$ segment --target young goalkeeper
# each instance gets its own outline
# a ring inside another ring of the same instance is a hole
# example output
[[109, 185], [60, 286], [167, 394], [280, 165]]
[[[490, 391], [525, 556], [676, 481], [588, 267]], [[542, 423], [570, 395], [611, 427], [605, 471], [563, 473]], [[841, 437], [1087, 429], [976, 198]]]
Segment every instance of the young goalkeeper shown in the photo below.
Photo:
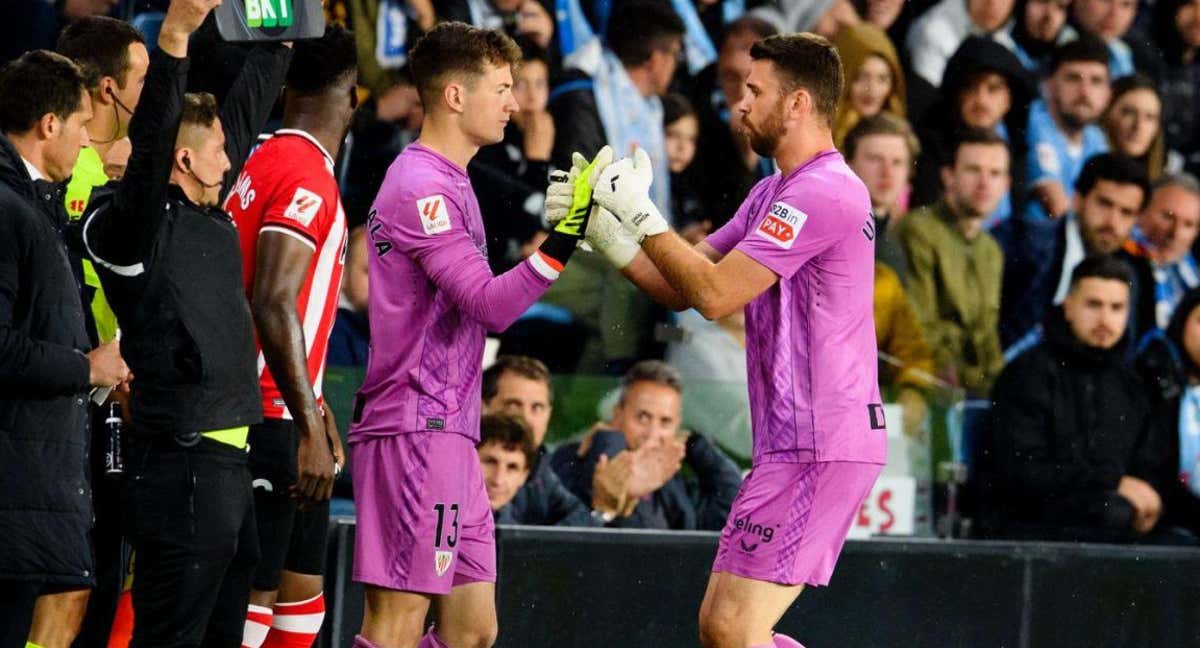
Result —
[[[583, 236], [591, 193], [585, 184], [576, 192], [577, 206], [559, 223], [534, 255], [503, 275], [493, 277], [487, 264], [484, 225], [465, 168], [481, 146], [501, 142], [507, 122], [518, 107], [512, 93], [512, 69], [520, 59], [517, 44], [501, 33], [452, 22], [440, 24], [421, 38], [408, 59], [426, 114], [419, 140], [405, 149], [391, 165], [367, 221], [371, 244], [369, 317], [373, 338], [366, 379], [356, 398], [349, 438], [358, 518], [353, 576], [366, 585], [366, 610], [355, 648], [396, 647], [489, 646], [498, 632], [493, 592], [496, 574], [492, 516], [475, 447], [479, 438], [482, 353], [486, 332], [504, 330], [546, 291]], [[435, 607], [435, 625], [422, 637], [422, 627], [431, 602]]]

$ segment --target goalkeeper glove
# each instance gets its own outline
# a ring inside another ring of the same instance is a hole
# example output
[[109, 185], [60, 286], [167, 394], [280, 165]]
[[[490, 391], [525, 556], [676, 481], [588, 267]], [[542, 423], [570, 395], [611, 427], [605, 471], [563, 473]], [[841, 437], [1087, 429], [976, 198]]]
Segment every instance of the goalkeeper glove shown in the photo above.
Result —
[[668, 224], [651, 200], [648, 193], [653, 177], [650, 158], [644, 150], [638, 147], [631, 158], [625, 158], [607, 167], [596, 182], [594, 192], [595, 201], [616, 216], [639, 244], [648, 236], [666, 233], [669, 229]]

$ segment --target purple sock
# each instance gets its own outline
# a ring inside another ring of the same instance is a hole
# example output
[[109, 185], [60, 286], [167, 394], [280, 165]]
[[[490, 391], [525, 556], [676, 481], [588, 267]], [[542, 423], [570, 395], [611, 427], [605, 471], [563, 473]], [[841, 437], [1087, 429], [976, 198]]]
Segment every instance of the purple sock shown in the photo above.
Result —
[[774, 648], [804, 648], [804, 646], [797, 641], [786, 635], [778, 633], [774, 633], [773, 638], [774, 643], [773, 644]]
[[376, 644], [370, 641], [361, 635], [356, 635], [353, 644], [353, 648], [380, 648]]
[[429, 630], [419, 643], [417, 648], [450, 648], [437, 637], [433, 628]]

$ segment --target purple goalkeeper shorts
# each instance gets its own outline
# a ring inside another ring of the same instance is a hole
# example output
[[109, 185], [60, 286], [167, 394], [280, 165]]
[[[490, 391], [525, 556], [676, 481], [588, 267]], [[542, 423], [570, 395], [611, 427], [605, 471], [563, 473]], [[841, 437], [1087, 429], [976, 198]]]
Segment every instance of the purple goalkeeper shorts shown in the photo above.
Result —
[[475, 582], [496, 582], [496, 557], [493, 515], [487, 498], [478, 456], [471, 439], [452, 433], [411, 433], [392, 436], [366, 438], [351, 443], [351, 464], [357, 517], [353, 577], [354, 581], [395, 590], [432, 594], [448, 594], [452, 587]]
[[747, 578], [785, 585], [807, 584], [817, 586], [827, 585], [850, 528], [882, 469], [881, 465], [851, 462], [820, 462], [816, 463], [768, 463], [755, 466], [743, 482], [722, 533], [712, 572], [725, 572]]

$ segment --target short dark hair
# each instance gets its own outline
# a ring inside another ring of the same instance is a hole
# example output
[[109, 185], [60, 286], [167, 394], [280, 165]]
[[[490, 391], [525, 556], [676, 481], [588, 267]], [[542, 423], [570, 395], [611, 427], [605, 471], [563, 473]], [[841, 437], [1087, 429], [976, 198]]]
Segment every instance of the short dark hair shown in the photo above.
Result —
[[322, 93], [346, 75], [354, 72], [357, 68], [357, 52], [354, 34], [342, 27], [328, 24], [323, 35], [320, 39], [306, 39], [297, 41], [293, 47], [293, 58], [287, 73], [286, 82], [287, 89], [298, 94], [310, 96]]
[[189, 126], [210, 127], [219, 116], [218, 104], [214, 95], [206, 92], [192, 92], [184, 95], [180, 124]]
[[1070, 281], [1070, 289], [1074, 290], [1083, 279], [1092, 278], [1119, 281], [1130, 286], [1132, 282], [1132, 275], [1127, 264], [1112, 254], [1102, 254], [1087, 257], [1078, 264], [1072, 271]]
[[479, 448], [491, 443], [497, 443], [507, 451], [520, 451], [525, 457], [527, 470], [531, 469], [537, 460], [538, 449], [534, 441], [532, 432], [523, 418], [509, 414], [497, 413], [482, 416], [480, 422], [480, 441], [475, 447]]
[[461, 22], [453, 21], [438, 24], [418, 40], [408, 55], [408, 65], [426, 111], [431, 111], [436, 104], [434, 100], [450, 78], [456, 75], [464, 77], [467, 83], [471, 83], [485, 71], [484, 64], [517, 66], [520, 61], [520, 50], [510, 37], [497, 30], [476, 28]]
[[497, 396], [499, 379], [506, 373], [512, 373], [527, 379], [543, 382], [552, 396], [552, 390], [551, 373], [546, 365], [538, 359], [526, 356], [510, 355], [498, 356], [496, 361], [482, 373], [482, 396], [484, 403]]
[[623, 402], [631, 386], [640, 382], [650, 382], [668, 387], [681, 394], [683, 390], [683, 381], [679, 372], [673, 367], [667, 363], [659, 360], [645, 360], [637, 363], [624, 374], [621, 381], [621, 392], [619, 402]]
[[1141, 208], [1144, 208], [1150, 197], [1150, 184], [1146, 167], [1127, 157], [1112, 153], [1104, 153], [1093, 156], [1086, 161], [1075, 184], [1076, 193], [1081, 196], [1086, 196], [1094, 189], [1098, 182], [1102, 180], [1125, 185], [1136, 185], [1142, 190]]
[[747, 14], [725, 26], [721, 33], [717, 47], [718, 51], [723, 48], [727, 40], [733, 36], [748, 33], [754, 35], [759, 40], [779, 34], [778, 29], [773, 23], [758, 16]]
[[847, 134], [843, 144], [843, 148], [846, 160], [853, 160], [858, 144], [864, 138], [877, 135], [888, 135], [902, 137], [910, 154], [910, 162], [914, 164], [920, 152], [920, 143], [908, 121], [900, 117], [882, 111], [877, 114], [859, 121]]
[[609, 20], [606, 35], [607, 46], [626, 67], [635, 67], [649, 60], [653, 52], [668, 49], [672, 40], [681, 39], [686, 30], [682, 20], [667, 3], [655, 2], [648, 0], [633, 0], [620, 4]]
[[514, 39], [521, 53], [522, 63], [526, 63], [532, 61], [538, 61], [549, 67], [549, 52], [534, 41], [530, 37], [523, 35], [517, 35]]
[[65, 56], [46, 50], [32, 50], [0, 68], [0, 132], [17, 134], [28, 132], [46, 115], [52, 113], [64, 120], [81, 108], [82, 95], [87, 89], [83, 73], [77, 65]]
[[1011, 152], [1007, 142], [996, 132], [990, 129], [974, 128], [967, 128], [960, 131], [949, 166], [953, 167], [957, 162], [958, 155], [962, 148], [967, 145], [994, 145], [1002, 147], [1009, 155], [1011, 161]]
[[145, 43], [143, 35], [127, 22], [105, 16], [90, 16], [71, 23], [59, 37], [56, 48], [59, 53], [73, 60], [83, 71], [88, 89], [95, 90], [103, 77], [113, 77], [120, 88], [124, 88], [130, 64], [129, 46], [135, 43]]
[[697, 113], [690, 101], [683, 95], [676, 93], [671, 93], [662, 97], [663, 113], [663, 122], [664, 126], [669, 125], [684, 117], [691, 116], [695, 117]]
[[836, 116], [837, 107], [843, 92], [844, 78], [843, 66], [837, 50], [826, 38], [810, 33], [771, 36], [755, 43], [749, 51], [753, 60], [771, 60], [780, 76], [784, 92], [789, 93], [800, 88], [807, 90], [812, 96], [818, 112], [831, 124]]
[[1063, 64], [1075, 62], [1091, 62], [1103, 64], [1107, 67], [1110, 57], [1108, 47], [1102, 40], [1095, 36], [1087, 33], [1081, 33], [1078, 38], [1058, 46], [1052, 51], [1047, 69], [1049, 74], [1053, 75]]

